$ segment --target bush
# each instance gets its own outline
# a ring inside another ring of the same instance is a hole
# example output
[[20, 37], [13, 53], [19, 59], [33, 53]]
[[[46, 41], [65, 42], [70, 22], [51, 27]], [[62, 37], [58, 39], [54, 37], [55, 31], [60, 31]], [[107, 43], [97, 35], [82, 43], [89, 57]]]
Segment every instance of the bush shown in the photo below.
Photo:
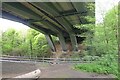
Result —
[[109, 54], [104, 56], [100, 58], [99, 59], [99, 60], [92, 63], [84, 64], [78, 64], [73, 67], [77, 70], [81, 70], [89, 72], [94, 72], [102, 74], [113, 74], [117, 76], [118, 74], [118, 68], [117, 59], [117, 55], [113, 54]]

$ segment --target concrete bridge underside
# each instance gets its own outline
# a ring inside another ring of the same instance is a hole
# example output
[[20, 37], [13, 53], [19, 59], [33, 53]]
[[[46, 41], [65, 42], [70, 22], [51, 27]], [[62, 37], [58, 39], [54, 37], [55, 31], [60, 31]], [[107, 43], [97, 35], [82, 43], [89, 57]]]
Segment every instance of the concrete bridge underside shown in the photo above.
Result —
[[94, 11], [92, 11], [87, 7], [89, 3], [96, 4], [93, 2], [86, 2], [88, 3], [82, 2], [2, 2], [2, 18], [7, 19], [18, 22], [22, 23], [45, 34], [45, 36], [52, 51], [55, 52], [56, 52], [56, 48], [52, 40], [51, 34], [52, 35], [57, 36], [59, 39], [62, 49], [62, 51], [66, 52], [67, 51], [66, 42], [68, 40], [70, 41], [72, 45], [73, 51], [78, 51], [78, 43], [84, 40], [84, 37], [77, 36], [77, 35], [85, 32], [87, 30], [83, 29], [78, 29], [73, 26], [77, 25], [93, 23], [94, 25], [94, 22], [92, 22], [88, 21], [85, 17], [89, 16], [94, 17], [95, 15]]

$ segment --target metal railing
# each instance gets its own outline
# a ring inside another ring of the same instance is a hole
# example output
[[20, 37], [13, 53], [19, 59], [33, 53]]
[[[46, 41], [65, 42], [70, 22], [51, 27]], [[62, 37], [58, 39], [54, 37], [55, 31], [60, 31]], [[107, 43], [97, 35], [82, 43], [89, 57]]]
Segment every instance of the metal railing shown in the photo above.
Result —
[[49, 63], [90, 63], [94, 61], [95, 60], [84, 60], [81, 58], [51, 58], [37, 57], [33, 57], [29, 58], [31, 57], [21, 56], [2, 56], [1, 58], [0, 56], [1, 61], [11, 61], [24, 62], [32, 62], [30, 61], [34, 62], [38, 62]]

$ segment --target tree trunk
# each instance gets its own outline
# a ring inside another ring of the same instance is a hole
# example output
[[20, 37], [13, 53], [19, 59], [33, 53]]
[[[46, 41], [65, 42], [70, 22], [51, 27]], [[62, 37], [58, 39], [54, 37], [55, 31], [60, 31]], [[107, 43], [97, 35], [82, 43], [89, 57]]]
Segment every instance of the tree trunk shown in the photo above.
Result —
[[[119, 62], [120, 58], [120, 9], [119, 11], [120, 7], [120, 1], [118, 4], [118, 15], [119, 13], [118, 18], [118, 67], [120, 67], [120, 60]], [[120, 72], [120, 68], [118, 68], [118, 72]], [[120, 75], [120, 73], [118, 74], [119, 75]], [[119, 78], [120, 78], [119, 76], [118, 79]]]
[[32, 41], [30, 38], [30, 59], [31, 57], [31, 56], [33, 53]]

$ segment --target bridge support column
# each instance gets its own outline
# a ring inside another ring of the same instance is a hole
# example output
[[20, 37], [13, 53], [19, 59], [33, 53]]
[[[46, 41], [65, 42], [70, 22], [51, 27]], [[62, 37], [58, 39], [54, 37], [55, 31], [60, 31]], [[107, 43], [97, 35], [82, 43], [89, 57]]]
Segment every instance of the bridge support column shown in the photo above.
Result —
[[72, 42], [73, 51], [78, 51], [78, 45], [76, 37], [74, 34], [70, 34], [71, 44]]
[[60, 34], [58, 35], [59, 39], [62, 49], [63, 52], [67, 52], [67, 47], [65, 41], [65, 39], [62, 34]]
[[56, 49], [51, 36], [47, 34], [45, 34], [45, 36], [51, 49], [53, 51], [51, 52], [56, 52]]

